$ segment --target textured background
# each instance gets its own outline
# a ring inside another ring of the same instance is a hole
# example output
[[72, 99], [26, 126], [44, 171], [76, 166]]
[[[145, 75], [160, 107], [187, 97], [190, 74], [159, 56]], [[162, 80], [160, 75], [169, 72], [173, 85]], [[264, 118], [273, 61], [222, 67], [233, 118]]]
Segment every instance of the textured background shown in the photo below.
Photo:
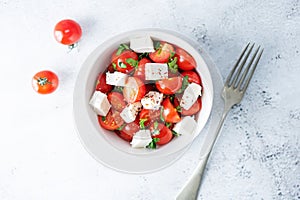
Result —
[[[178, 31], [199, 42], [215, 62], [223, 77], [227, 75], [242, 48], [248, 41], [255, 42], [264, 46], [265, 51], [257, 71], [242, 103], [234, 108], [228, 117], [208, 164], [199, 199], [300, 199], [300, 146], [299, 142], [300, 126], [300, 77], [300, 9], [299, 0], [242, 1], [238, 0], [193, 0], [143, 1], [139, 0], [119, 1], [115, 0], [103, 1], [89, 0], [77, 1], [0, 0], [0, 89], [1, 93], [0, 160], [0, 200], [31, 199], [130, 199], [134, 200], [173, 199], [176, 194], [192, 172], [197, 163], [198, 139], [181, 159], [171, 166], [159, 172], [146, 175], [130, 175], [116, 172], [97, 163], [83, 148], [75, 132], [72, 117], [72, 93], [76, 77], [83, 61], [94, 48], [113, 35], [132, 29], [155, 27]], [[72, 18], [78, 21], [84, 30], [79, 50], [68, 53], [66, 49], [53, 40], [53, 27], [58, 21], [65, 18]], [[34, 93], [30, 84], [32, 74], [43, 69], [53, 69], [61, 79], [60, 89], [53, 94], [48, 96], [41, 96]]]

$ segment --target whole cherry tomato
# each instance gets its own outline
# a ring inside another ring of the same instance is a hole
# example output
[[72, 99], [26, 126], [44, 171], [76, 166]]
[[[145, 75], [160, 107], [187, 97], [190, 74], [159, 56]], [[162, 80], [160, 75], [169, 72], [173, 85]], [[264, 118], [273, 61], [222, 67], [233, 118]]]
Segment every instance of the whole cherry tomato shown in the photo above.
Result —
[[80, 25], [76, 22], [74, 20], [68, 19], [66, 19], [59, 22], [55, 25], [54, 32], [55, 39], [60, 43], [66, 45], [72, 45], [79, 41], [82, 35], [82, 31]]
[[53, 92], [57, 89], [59, 82], [59, 80], [57, 76], [54, 72], [47, 70], [43, 70], [45, 71], [41, 71], [35, 74], [32, 79], [32, 83], [33, 89], [37, 92], [41, 94], [48, 94]]

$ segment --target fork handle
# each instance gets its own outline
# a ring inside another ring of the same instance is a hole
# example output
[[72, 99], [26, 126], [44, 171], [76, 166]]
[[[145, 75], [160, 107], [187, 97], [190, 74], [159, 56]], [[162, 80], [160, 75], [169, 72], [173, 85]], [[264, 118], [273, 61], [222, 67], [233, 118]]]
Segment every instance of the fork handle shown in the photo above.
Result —
[[176, 198], [176, 200], [196, 200], [198, 195], [199, 189], [201, 182], [203, 173], [210, 154], [214, 144], [218, 136], [223, 124], [229, 110], [230, 110], [231, 106], [229, 106], [225, 105], [225, 108], [222, 115], [221, 120], [220, 120], [216, 130], [212, 134], [208, 134], [202, 147], [200, 153], [200, 160], [190, 179], [189, 179]]

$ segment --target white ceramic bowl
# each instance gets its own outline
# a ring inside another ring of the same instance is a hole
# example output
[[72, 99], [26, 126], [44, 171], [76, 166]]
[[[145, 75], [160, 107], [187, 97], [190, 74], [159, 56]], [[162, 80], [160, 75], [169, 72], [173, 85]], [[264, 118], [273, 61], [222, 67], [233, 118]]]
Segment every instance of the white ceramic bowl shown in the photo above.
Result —
[[[123, 33], [114, 37], [113, 37], [99, 46], [93, 51], [83, 64], [76, 81], [74, 92], [73, 107], [75, 122], [79, 135], [83, 143], [90, 153], [97, 157], [97, 151], [105, 151], [104, 146], [112, 146], [114, 150], [120, 151], [124, 153], [132, 154], [138, 156], [166, 156], [180, 151], [187, 147], [201, 131], [205, 125], [211, 113], [213, 98], [213, 85], [210, 73], [207, 65], [202, 57], [196, 49], [180, 34], [164, 30], [150, 29], [143, 29]], [[153, 40], [164, 41], [178, 46], [182, 48], [192, 55], [197, 64], [196, 70], [201, 76], [203, 88], [202, 103], [202, 108], [196, 120], [197, 122], [197, 126], [196, 131], [192, 134], [183, 135], [175, 138], [169, 143], [165, 145], [159, 146], [159, 148], [154, 150], [150, 149], [135, 149], [131, 147], [129, 143], [120, 138], [114, 133], [103, 129], [98, 123], [97, 116], [89, 105], [89, 101], [94, 91], [96, 81], [99, 73], [105, 70], [110, 63], [110, 59], [113, 52], [121, 43], [129, 43], [130, 38], [149, 35]]]

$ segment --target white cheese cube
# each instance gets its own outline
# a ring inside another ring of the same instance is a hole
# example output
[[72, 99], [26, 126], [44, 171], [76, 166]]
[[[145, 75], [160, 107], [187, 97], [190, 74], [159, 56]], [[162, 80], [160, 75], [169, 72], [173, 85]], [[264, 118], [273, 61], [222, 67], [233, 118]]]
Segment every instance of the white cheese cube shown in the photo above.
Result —
[[165, 63], [146, 63], [145, 66], [145, 79], [148, 80], [159, 80], [168, 78], [168, 65]]
[[140, 130], [134, 134], [131, 143], [130, 143], [133, 148], [145, 148], [152, 140], [150, 130]]
[[153, 52], [155, 51], [154, 47], [153, 42], [150, 36], [146, 36], [144, 37], [139, 37], [130, 39], [130, 48], [134, 51], [138, 53]]
[[131, 103], [126, 106], [122, 111], [120, 114], [121, 118], [127, 123], [133, 122], [135, 119], [138, 113], [141, 109], [142, 105], [140, 102], [134, 102], [136, 103]]
[[108, 72], [106, 74], [106, 84], [117, 86], [125, 86], [125, 82], [128, 76], [128, 75], [125, 74], [120, 72], [116, 72], [112, 73]]
[[187, 117], [183, 117], [181, 121], [176, 124], [175, 125], [173, 129], [173, 131], [174, 131], [179, 134], [182, 135], [189, 134], [193, 134], [197, 126], [197, 124], [195, 120], [190, 116], [185, 116]]
[[201, 96], [201, 89], [202, 89], [200, 85], [195, 83], [190, 83], [186, 89], [185, 89], [184, 93], [180, 102], [180, 106], [187, 110], [191, 108], [193, 104], [197, 101], [198, 97]]
[[141, 103], [143, 106], [143, 108], [148, 109], [158, 110], [160, 107], [161, 103], [163, 99], [163, 94], [155, 91], [150, 91], [141, 99]]
[[99, 91], [95, 91], [92, 97], [89, 102], [89, 103], [93, 108], [95, 112], [99, 115], [104, 116], [106, 116], [108, 112], [111, 107], [111, 106], [107, 98], [107, 95]]

